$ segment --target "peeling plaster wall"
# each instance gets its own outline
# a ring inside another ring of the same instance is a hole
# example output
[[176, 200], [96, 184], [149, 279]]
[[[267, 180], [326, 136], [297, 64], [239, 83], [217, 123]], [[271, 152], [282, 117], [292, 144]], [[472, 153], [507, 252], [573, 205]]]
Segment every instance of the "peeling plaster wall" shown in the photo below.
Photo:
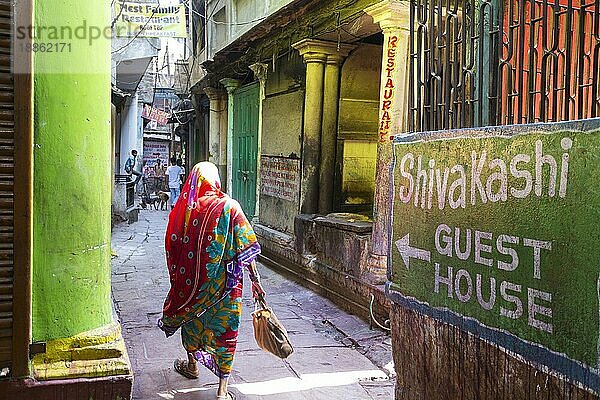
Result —
[[[301, 143], [303, 127], [304, 93], [302, 83], [305, 67], [300, 57], [298, 55], [280, 60], [276, 65], [274, 72], [270, 65], [265, 91], [266, 97], [263, 104], [261, 156], [277, 156], [287, 160], [298, 160], [301, 154]], [[260, 223], [286, 233], [294, 233], [294, 219], [299, 211], [299, 198], [294, 201], [267, 195], [260, 192]]]
[[393, 333], [392, 340], [394, 363], [398, 366], [411, 366], [407, 368], [396, 368], [398, 374], [395, 399], [410, 400], [438, 399], [443, 400], [467, 399], [511, 400], [522, 399], [549, 399], [553, 400], [568, 399], [588, 400], [597, 399], [595, 395], [550, 373], [536, 368], [515, 355], [511, 355], [497, 345], [480, 339], [458, 328], [392, 303], [390, 313]]
[[222, 16], [225, 20], [226, 24], [221, 23], [217, 24], [213, 22], [209, 25], [209, 29], [214, 32], [217, 31], [222, 35], [219, 39], [210, 43], [209, 58], [212, 58], [214, 54], [260, 23], [262, 18], [266, 17], [274, 13], [283, 7], [293, 2], [293, 0], [236, 0], [222, 1], [210, 0], [207, 7], [208, 15], [214, 15], [220, 12], [224, 7], [224, 12]]

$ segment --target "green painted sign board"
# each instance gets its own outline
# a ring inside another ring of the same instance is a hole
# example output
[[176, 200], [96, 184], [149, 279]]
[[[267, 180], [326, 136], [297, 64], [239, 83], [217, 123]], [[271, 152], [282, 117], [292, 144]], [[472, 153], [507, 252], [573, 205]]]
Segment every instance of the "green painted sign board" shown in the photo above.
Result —
[[430, 137], [423, 135], [396, 139], [394, 145], [394, 178], [389, 291], [422, 309], [439, 311], [442, 319], [467, 322], [486, 329], [488, 341], [503, 336], [505, 343], [524, 343], [535, 350], [542, 348], [548, 356], [570, 361], [589, 370], [597, 368], [599, 359], [600, 233], [600, 131], [561, 131], [551, 132], [537, 131], [495, 136], [475, 133], [453, 138]]

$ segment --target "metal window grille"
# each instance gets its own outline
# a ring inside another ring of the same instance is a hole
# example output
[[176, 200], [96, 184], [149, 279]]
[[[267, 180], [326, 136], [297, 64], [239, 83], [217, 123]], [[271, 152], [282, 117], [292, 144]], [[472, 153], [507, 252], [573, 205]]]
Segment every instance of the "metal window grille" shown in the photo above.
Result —
[[600, 116], [600, 0], [411, 0], [411, 20], [409, 78], [409, 131], [441, 130], [454, 128], [574, 120]]

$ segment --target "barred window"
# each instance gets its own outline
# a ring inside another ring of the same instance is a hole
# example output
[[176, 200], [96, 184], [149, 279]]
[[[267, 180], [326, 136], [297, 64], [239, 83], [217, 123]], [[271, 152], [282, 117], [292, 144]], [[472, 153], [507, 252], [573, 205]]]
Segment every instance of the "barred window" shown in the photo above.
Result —
[[409, 127], [411, 131], [419, 131], [484, 126], [574, 120], [600, 116], [600, 0], [503, 0], [411, 0], [411, 15], [409, 101], [410, 106]]

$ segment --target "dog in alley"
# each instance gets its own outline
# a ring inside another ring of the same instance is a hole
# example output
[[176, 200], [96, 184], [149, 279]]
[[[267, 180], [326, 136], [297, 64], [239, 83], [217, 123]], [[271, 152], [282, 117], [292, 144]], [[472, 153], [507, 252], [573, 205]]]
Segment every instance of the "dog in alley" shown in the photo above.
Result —
[[141, 203], [139, 204], [143, 209], [147, 209], [147, 208], [151, 209], [158, 210], [158, 205], [161, 201], [160, 197], [156, 194], [142, 194], [141, 199]]
[[160, 206], [160, 210], [167, 210], [168, 208], [168, 202], [170, 197], [170, 193], [168, 192], [160, 191], [156, 191], [155, 194], [158, 198], [158, 202]]

